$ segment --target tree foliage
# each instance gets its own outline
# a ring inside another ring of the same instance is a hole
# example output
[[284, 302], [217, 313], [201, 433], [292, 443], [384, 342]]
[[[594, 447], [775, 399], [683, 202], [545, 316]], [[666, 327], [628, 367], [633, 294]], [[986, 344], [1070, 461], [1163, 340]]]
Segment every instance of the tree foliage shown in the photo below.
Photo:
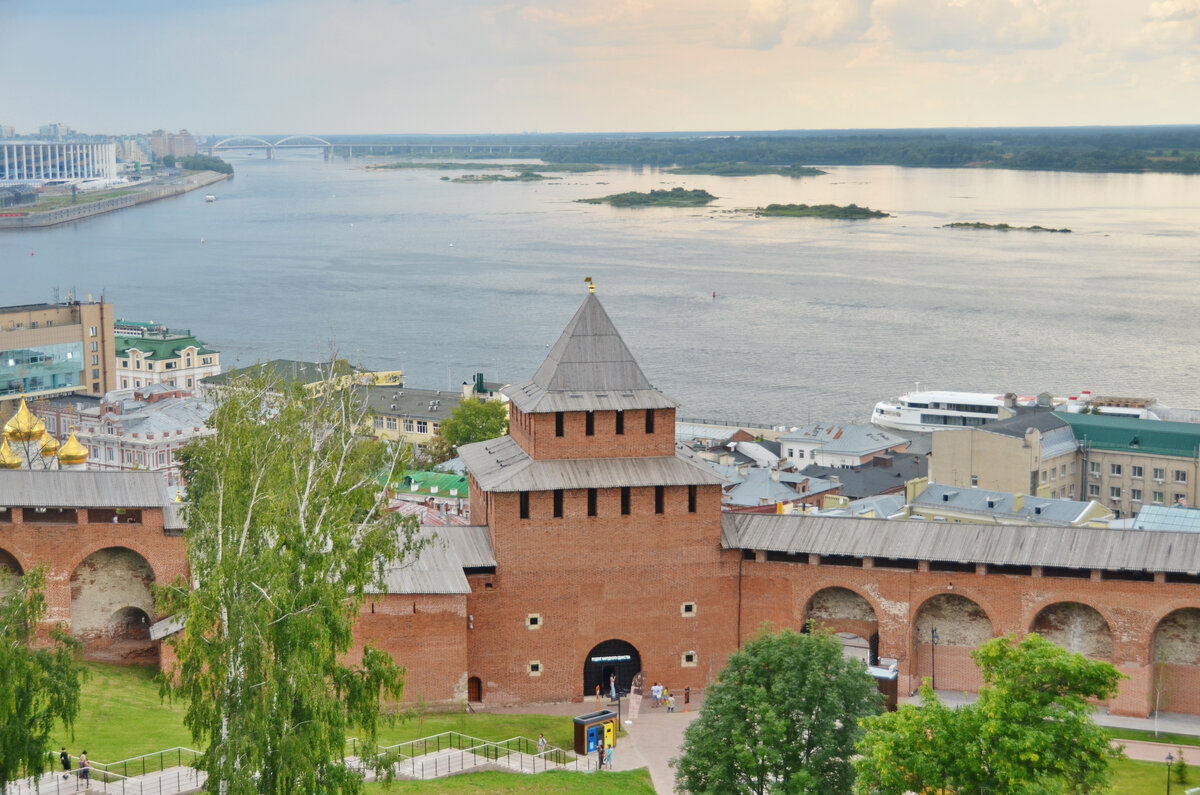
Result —
[[881, 699], [873, 679], [861, 662], [844, 657], [841, 643], [828, 631], [816, 630], [803, 635], [787, 629], [777, 634], [765, 632], [730, 657], [717, 682], [708, 689], [702, 713], [687, 729], [682, 757], [676, 761], [679, 789], [692, 793], [808, 793], [828, 795], [850, 792], [853, 778], [850, 758], [861, 731], [858, 719], [878, 712]]
[[438, 437], [427, 449], [426, 456], [431, 464], [438, 464], [455, 457], [457, 448], [467, 444], [497, 438], [508, 432], [508, 416], [506, 406], [498, 401], [481, 401], [465, 396], [452, 410], [450, 416], [441, 423]]
[[1033, 633], [1017, 642], [1010, 636], [991, 640], [972, 653], [985, 679], [976, 703], [951, 710], [938, 700], [927, 682], [921, 687], [922, 705], [904, 705], [896, 712], [866, 719], [866, 735], [861, 739], [855, 791], [861, 795], [899, 795], [906, 792], [991, 793], [998, 795], [1104, 792], [1109, 780], [1109, 763], [1121, 754], [1112, 748], [1108, 731], [1092, 722], [1090, 699], [1104, 700], [1116, 694], [1121, 674], [1109, 663], [1069, 652]]
[[161, 591], [164, 609], [186, 620], [185, 629], [171, 640], [179, 661], [167, 675], [165, 688], [187, 701], [185, 724], [206, 751], [198, 765], [209, 775], [209, 791], [227, 793], [358, 792], [360, 777], [341, 762], [349, 728], [361, 739], [357, 752], [370, 762], [383, 697], [400, 698], [404, 673], [386, 653], [367, 645], [358, 664], [346, 660], [357, 612], [369, 588], [381, 585], [385, 568], [414, 550], [415, 523], [388, 511], [379, 476], [389, 478], [405, 464], [400, 449], [357, 436], [364, 409], [354, 390], [330, 387], [313, 389], [263, 380], [237, 382], [222, 390], [210, 422], [218, 433], [187, 446], [183, 455], [190, 500], [186, 516], [192, 588], [181, 585]]
[[50, 644], [39, 643], [37, 628], [46, 611], [44, 592], [45, 570], [37, 567], [14, 581], [8, 574], [0, 574], [0, 614], [0, 789], [18, 778], [42, 773], [50, 745], [50, 734], [59, 720], [70, 730], [79, 711], [83, 671], [77, 659], [78, 644], [60, 625], [50, 629]]

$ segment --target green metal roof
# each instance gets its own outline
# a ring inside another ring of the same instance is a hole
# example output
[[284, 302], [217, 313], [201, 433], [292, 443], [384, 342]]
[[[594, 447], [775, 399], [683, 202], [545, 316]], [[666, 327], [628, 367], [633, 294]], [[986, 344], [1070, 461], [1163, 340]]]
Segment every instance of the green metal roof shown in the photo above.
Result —
[[198, 354], [206, 355], [214, 352], [193, 336], [183, 336], [163, 338], [147, 337], [138, 337], [114, 335], [116, 356], [125, 356], [130, 349], [136, 349], [144, 354], [147, 359], [162, 360], [178, 358], [184, 348], [195, 346]]
[[1200, 457], [1200, 424], [1088, 414], [1062, 413], [1057, 414], [1071, 426], [1076, 440], [1097, 449], [1191, 458]]
[[[469, 491], [468, 478], [464, 475], [431, 471], [411, 471], [406, 473], [396, 484], [397, 491], [430, 495], [435, 494], [440, 497], [446, 497], [455, 496], [463, 498], [467, 498]], [[411, 490], [414, 484], [418, 487], [416, 491]], [[436, 492], [432, 491], [434, 487], [438, 488]], [[451, 490], [457, 491], [453, 496]]]

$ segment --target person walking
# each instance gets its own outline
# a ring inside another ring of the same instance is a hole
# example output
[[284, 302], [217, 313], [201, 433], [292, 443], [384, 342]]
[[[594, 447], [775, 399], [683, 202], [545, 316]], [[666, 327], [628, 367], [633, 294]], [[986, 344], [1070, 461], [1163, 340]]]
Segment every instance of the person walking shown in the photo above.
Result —
[[79, 778], [81, 782], [85, 782], [85, 788], [90, 788], [90, 767], [86, 750], [83, 750], [80, 755], [79, 760]]
[[673, 713], [675, 710], [675, 697], [673, 694], [669, 694], [667, 698], [667, 709], [668, 713]]
[[605, 766], [611, 773], [613, 762], [613, 746], [609, 745], [605, 752]]
[[612, 702], [617, 700], [617, 696], [616, 677], [614, 672], [610, 676], [610, 694]]
[[543, 733], [539, 733], [539, 737], [537, 743], [538, 755], [540, 756], [544, 754], [547, 745], [546, 740]]
[[70, 757], [65, 747], [62, 747], [60, 754], [60, 761], [64, 772], [63, 775], [63, 779], [65, 780], [69, 779], [69, 772], [71, 769]]

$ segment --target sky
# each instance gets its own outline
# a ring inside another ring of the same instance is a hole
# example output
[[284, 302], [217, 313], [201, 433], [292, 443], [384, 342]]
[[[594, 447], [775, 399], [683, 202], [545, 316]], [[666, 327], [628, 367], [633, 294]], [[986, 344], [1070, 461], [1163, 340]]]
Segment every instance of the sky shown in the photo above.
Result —
[[1173, 124], [1200, 123], [1200, 0], [529, 0], [523, 3], [476, 0], [196, 0], [184, 4], [167, 0], [0, 0], [0, 122], [26, 134], [55, 121], [84, 132], [114, 134], [185, 128], [197, 134], [492, 133]]

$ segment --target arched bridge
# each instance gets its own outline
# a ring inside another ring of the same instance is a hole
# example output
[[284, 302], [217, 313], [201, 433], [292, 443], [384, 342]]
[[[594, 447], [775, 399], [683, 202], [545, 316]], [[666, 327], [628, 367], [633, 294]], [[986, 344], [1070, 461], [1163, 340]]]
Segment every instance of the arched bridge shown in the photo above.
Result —
[[332, 143], [318, 136], [303, 134], [285, 136], [272, 142], [256, 136], [240, 135], [227, 138], [206, 147], [209, 155], [213, 155], [217, 151], [233, 149], [260, 149], [265, 150], [267, 159], [273, 159], [276, 149], [321, 149], [326, 160], [330, 159], [333, 147]]

